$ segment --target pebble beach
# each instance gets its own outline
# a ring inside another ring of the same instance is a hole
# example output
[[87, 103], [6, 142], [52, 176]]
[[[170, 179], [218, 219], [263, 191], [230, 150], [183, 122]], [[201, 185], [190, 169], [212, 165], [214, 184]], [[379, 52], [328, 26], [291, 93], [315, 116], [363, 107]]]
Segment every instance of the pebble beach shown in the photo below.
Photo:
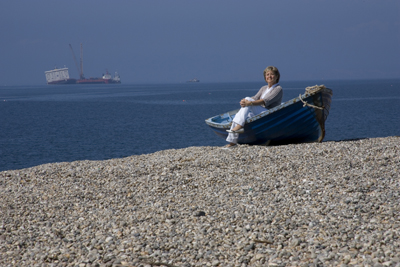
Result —
[[101, 161], [79, 161], [46, 164], [30, 168], [0, 172], [0, 266], [131, 266], [140, 267], [163, 266], [169, 267], [214, 266], [400, 266], [400, 137], [392, 137], [266, 147], [242, 145], [230, 150], [224, 150], [219, 147], [192, 147]]

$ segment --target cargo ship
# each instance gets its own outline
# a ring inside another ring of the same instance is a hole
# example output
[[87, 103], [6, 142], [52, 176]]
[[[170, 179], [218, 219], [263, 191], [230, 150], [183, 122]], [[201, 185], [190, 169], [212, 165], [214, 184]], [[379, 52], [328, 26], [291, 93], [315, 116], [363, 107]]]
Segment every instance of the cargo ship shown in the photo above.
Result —
[[47, 79], [47, 84], [75, 84], [77, 80], [69, 77], [68, 68], [64, 67], [59, 69], [60, 68], [55, 67], [55, 69], [47, 71], [45, 71], [46, 81]]
[[55, 68], [54, 70], [46, 71], [45, 72], [47, 84], [118, 84], [122, 82], [119, 75], [116, 71], [114, 77], [111, 77], [107, 69], [105, 74], [100, 78], [85, 78], [83, 71], [83, 54], [82, 43], [80, 46], [80, 68], [77, 61], [73, 50], [71, 44], [69, 44], [76, 66], [80, 75], [80, 79], [74, 79], [69, 77], [68, 68], [64, 68], [60, 69]]
[[91, 78], [85, 79], [87, 78], [79, 79], [75, 82], [78, 84], [110, 84], [121, 83], [120, 78], [120, 77], [116, 71], [114, 77], [111, 77], [107, 70], [106, 74], [103, 75], [102, 78]]

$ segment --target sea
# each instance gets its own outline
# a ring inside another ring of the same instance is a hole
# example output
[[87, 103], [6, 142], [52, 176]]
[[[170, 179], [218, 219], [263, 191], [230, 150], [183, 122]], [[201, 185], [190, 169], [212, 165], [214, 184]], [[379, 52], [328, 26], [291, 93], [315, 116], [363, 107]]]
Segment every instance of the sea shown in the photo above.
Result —
[[[153, 84], [71, 85], [11, 86], [0, 86], [0, 171], [20, 169], [48, 163], [84, 160], [103, 160], [150, 153], [168, 149], [178, 149], [196, 146], [222, 146], [226, 144], [225, 140], [217, 136], [205, 122], [207, 118], [238, 108], [240, 99], [254, 95], [264, 83], [260, 82], [225, 83], [200, 83]], [[400, 80], [348, 80], [326, 81], [280, 81], [284, 91], [283, 102], [303, 94], [307, 86], [323, 84], [334, 91], [329, 115], [326, 123], [326, 135], [324, 141], [343, 141], [357, 139], [394, 136], [400, 136]]]

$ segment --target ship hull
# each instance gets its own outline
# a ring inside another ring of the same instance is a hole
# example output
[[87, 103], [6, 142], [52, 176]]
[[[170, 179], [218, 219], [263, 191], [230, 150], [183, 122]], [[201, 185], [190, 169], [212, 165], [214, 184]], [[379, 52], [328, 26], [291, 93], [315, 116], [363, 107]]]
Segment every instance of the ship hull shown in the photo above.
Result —
[[55, 85], [70, 84], [76, 84], [77, 82], [77, 80], [75, 79], [71, 79], [73, 78], [69, 79], [63, 80], [48, 82], [47, 84], [51, 85]]
[[115, 81], [112, 79], [111, 79], [94, 78], [90, 79], [80, 79], [75, 82], [78, 84], [110, 84], [121, 83], [116, 81]]

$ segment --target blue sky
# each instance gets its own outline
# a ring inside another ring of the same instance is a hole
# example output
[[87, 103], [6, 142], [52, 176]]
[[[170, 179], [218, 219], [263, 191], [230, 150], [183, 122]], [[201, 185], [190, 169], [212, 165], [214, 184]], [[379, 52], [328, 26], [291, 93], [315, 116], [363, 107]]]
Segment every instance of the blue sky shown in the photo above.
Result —
[[0, 85], [35, 85], [46, 84], [44, 71], [59, 67], [68, 66], [71, 78], [79, 77], [69, 46], [71, 44], [79, 61], [79, 46], [83, 44], [84, 73], [86, 77], [99, 77], [107, 70], [112, 73], [118, 71], [124, 84], [133, 83], [180, 83], [196, 77], [203, 82], [224, 82], [263, 81], [262, 74], [264, 68], [269, 65], [276, 65], [281, 73], [281, 81], [347, 79], [373, 79], [400, 78], [400, 0], [280, 0], [253, 0], [249, 1], [225, 0], [148, 0], [144, 1], [128, 0], [105, 1], [101, 0], [70, 1], [30, 0], [4, 1], [0, 2]]

